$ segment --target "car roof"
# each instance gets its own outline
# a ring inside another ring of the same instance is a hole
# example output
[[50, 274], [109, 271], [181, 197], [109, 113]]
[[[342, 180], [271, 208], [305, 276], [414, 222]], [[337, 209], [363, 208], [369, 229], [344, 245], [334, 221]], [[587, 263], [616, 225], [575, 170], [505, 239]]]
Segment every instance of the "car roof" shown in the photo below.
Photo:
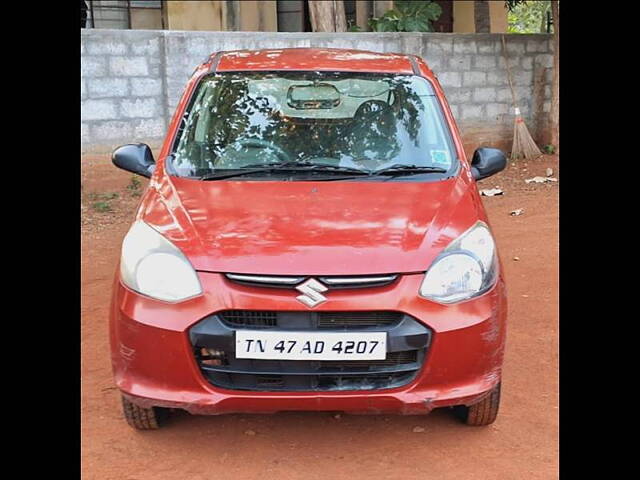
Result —
[[259, 70], [265, 71], [282, 70], [346, 71], [397, 73], [407, 74], [415, 73], [418, 67], [415, 61], [415, 57], [403, 54], [375, 52], [371, 51], [328, 48], [284, 48], [278, 49], [243, 50], [220, 52], [212, 56], [212, 69], [219, 71], [236, 71]]

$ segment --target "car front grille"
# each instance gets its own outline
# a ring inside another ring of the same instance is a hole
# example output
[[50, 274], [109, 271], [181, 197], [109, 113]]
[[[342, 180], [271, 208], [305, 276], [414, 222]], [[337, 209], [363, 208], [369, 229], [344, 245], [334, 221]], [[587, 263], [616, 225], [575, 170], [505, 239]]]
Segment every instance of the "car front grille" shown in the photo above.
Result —
[[251, 327], [255, 328], [272, 327], [295, 328], [343, 329], [356, 328], [383, 327], [391, 326], [399, 323], [404, 315], [400, 312], [388, 311], [326, 312], [312, 312], [302, 315], [297, 313], [270, 311], [238, 310], [229, 310], [218, 313], [224, 324], [234, 327]]
[[[387, 389], [406, 385], [416, 377], [424, 362], [432, 334], [430, 329], [412, 317], [400, 312], [378, 311], [356, 312], [294, 312], [270, 311], [227, 310], [207, 317], [192, 327], [189, 333], [196, 361], [204, 377], [214, 386], [232, 390], [273, 391], [334, 391]], [[387, 356], [382, 360], [321, 361], [239, 359], [235, 357], [235, 332], [239, 329], [262, 329], [294, 331], [387, 331]]]
[[[400, 275], [394, 274], [382, 274], [380, 275], [333, 276], [321, 276], [315, 277], [330, 290], [341, 289], [352, 289], [382, 287], [393, 284]], [[304, 276], [285, 276], [255, 275], [228, 273], [224, 276], [230, 281], [242, 285], [266, 288], [292, 289], [312, 277]]]

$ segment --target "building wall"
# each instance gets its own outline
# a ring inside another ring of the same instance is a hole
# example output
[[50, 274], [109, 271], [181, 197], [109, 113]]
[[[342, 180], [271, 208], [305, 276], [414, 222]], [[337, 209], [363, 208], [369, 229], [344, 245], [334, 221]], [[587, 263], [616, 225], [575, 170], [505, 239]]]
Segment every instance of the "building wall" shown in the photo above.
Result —
[[[403, 52], [422, 56], [438, 76], [462, 132], [466, 150], [469, 154], [480, 145], [491, 145], [507, 149], [511, 144], [514, 118], [499, 34], [395, 33], [347, 33], [339, 34], [305, 33], [202, 32], [87, 29], [81, 31], [81, 141], [83, 151], [102, 152], [109, 151], [119, 144], [130, 142], [145, 142], [156, 148], [162, 143], [169, 122], [187, 80], [197, 65], [213, 52], [223, 50], [269, 48], [306, 47], [350, 48], [383, 52]], [[518, 102], [533, 137], [546, 138], [545, 119], [550, 106], [553, 43], [549, 34], [509, 35], [507, 41]]]
[[203, 31], [261, 31], [274, 32], [278, 30], [276, 0], [209, 0], [207, 1], [169, 1], [164, 3], [169, 30]]
[[371, 0], [372, 4], [373, 16], [378, 17], [382, 16], [388, 10], [393, 8], [393, 0]]
[[[453, 33], [475, 33], [475, 16], [474, 1], [462, 0], [457, 0], [453, 2], [454, 9], [453, 18], [454, 20]], [[505, 33], [507, 30], [507, 10], [504, 5], [504, 1], [489, 1], [490, 19], [490, 23], [491, 33]]]
[[[191, 1], [164, 1], [165, 28], [172, 30], [203, 31], [255, 31], [278, 32], [278, 0], [207, 0]], [[118, 2], [103, 0], [95, 0], [96, 19], [101, 28], [128, 28], [128, 20], [126, 8], [127, 2]], [[475, 33], [474, 14], [474, 1], [457, 0], [453, 2], [453, 33]], [[357, 24], [365, 31], [369, 30], [367, 21], [373, 16], [378, 17], [394, 6], [392, 0], [357, 0], [356, 5]], [[131, 15], [131, 29], [163, 29], [161, 9], [135, 8], [132, 2]], [[507, 31], [507, 11], [504, 7], [504, 1], [489, 1], [491, 33], [502, 33]], [[100, 10], [99, 5], [107, 6], [117, 4], [124, 8], [118, 10]], [[306, 0], [289, 0], [289, 6], [301, 4]]]
[[491, 33], [506, 33], [508, 27], [507, 10], [504, 5], [504, 1], [489, 1], [490, 13], [490, 25]]
[[458, 0], [454, 2], [454, 10], [453, 14], [454, 24], [453, 29], [455, 33], [475, 33], [475, 28], [474, 1]]
[[[209, 0], [191, 1], [164, 1], [165, 28], [172, 30], [203, 31], [253, 31], [278, 32], [278, 0]], [[102, 0], [96, 0], [96, 18], [102, 28], [127, 28], [128, 22], [126, 7], [127, 3]], [[474, 12], [474, 1], [457, 0], [453, 2], [453, 33], [475, 33]], [[393, 7], [393, 0], [357, 0], [356, 5], [357, 24], [365, 31], [369, 30], [368, 21], [372, 16], [379, 17]], [[131, 29], [163, 29], [161, 9], [131, 8]], [[489, 1], [491, 33], [507, 32], [507, 12], [504, 6], [504, 1]], [[291, 0], [281, 3], [284, 9], [298, 7], [306, 0]], [[124, 8], [120, 10], [109, 10], [103, 11], [98, 8], [101, 4], [107, 6], [116, 3]]]
[[173, 30], [208, 31], [215, 31], [226, 30], [226, 2], [217, 0], [212, 0], [190, 1], [168, 1], [164, 3], [165, 7], [167, 11], [168, 29]]
[[158, 30], [163, 28], [162, 20], [162, 13], [161, 9], [139, 8], [131, 8], [131, 28], [138, 30]]
[[[111, 0], [94, 0], [94, 7], [93, 12], [96, 27], [112, 29], [129, 29], [129, 22], [127, 8], [127, 3], [123, 1]], [[91, 20], [89, 20], [91, 17], [92, 11], [88, 9], [88, 25], [92, 24]], [[88, 1], [86, 5], [90, 5]]]
[[362, 31], [370, 31], [370, 28], [368, 24], [369, 19], [373, 17], [373, 4], [369, 1], [356, 1], [356, 25], [362, 29]]
[[267, 1], [263, 0], [243, 0], [239, 2], [240, 31], [269, 32], [277, 32], [278, 30], [276, 0]]

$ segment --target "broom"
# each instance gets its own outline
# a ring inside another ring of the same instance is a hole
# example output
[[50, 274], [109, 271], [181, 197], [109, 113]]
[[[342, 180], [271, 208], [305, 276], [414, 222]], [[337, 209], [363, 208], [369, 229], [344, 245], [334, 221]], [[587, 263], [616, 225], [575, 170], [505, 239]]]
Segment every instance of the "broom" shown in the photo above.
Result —
[[529, 160], [535, 159], [541, 156], [541, 152], [532, 138], [522, 117], [518, 106], [514, 89], [510, 67], [507, 52], [504, 34], [502, 37], [503, 51], [508, 77], [509, 85], [512, 95], [515, 118], [513, 141], [511, 152], [511, 160], [522, 158]]

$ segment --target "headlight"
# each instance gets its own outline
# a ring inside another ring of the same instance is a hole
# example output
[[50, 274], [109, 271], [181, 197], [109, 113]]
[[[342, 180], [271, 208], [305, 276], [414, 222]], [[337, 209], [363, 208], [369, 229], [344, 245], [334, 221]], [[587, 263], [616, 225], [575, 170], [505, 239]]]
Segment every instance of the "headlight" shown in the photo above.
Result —
[[181, 301], [201, 294], [202, 290], [196, 272], [182, 252], [164, 237], [142, 221], [137, 221], [132, 226], [123, 241], [120, 269], [121, 281], [130, 288], [140, 293], [156, 299], [172, 302]]
[[421, 296], [440, 303], [449, 304], [469, 299], [485, 292], [492, 287], [495, 282], [497, 261], [494, 240], [486, 224], [480, 221], [451, 243], [433, 263], [426, 273], [419, 292]]

